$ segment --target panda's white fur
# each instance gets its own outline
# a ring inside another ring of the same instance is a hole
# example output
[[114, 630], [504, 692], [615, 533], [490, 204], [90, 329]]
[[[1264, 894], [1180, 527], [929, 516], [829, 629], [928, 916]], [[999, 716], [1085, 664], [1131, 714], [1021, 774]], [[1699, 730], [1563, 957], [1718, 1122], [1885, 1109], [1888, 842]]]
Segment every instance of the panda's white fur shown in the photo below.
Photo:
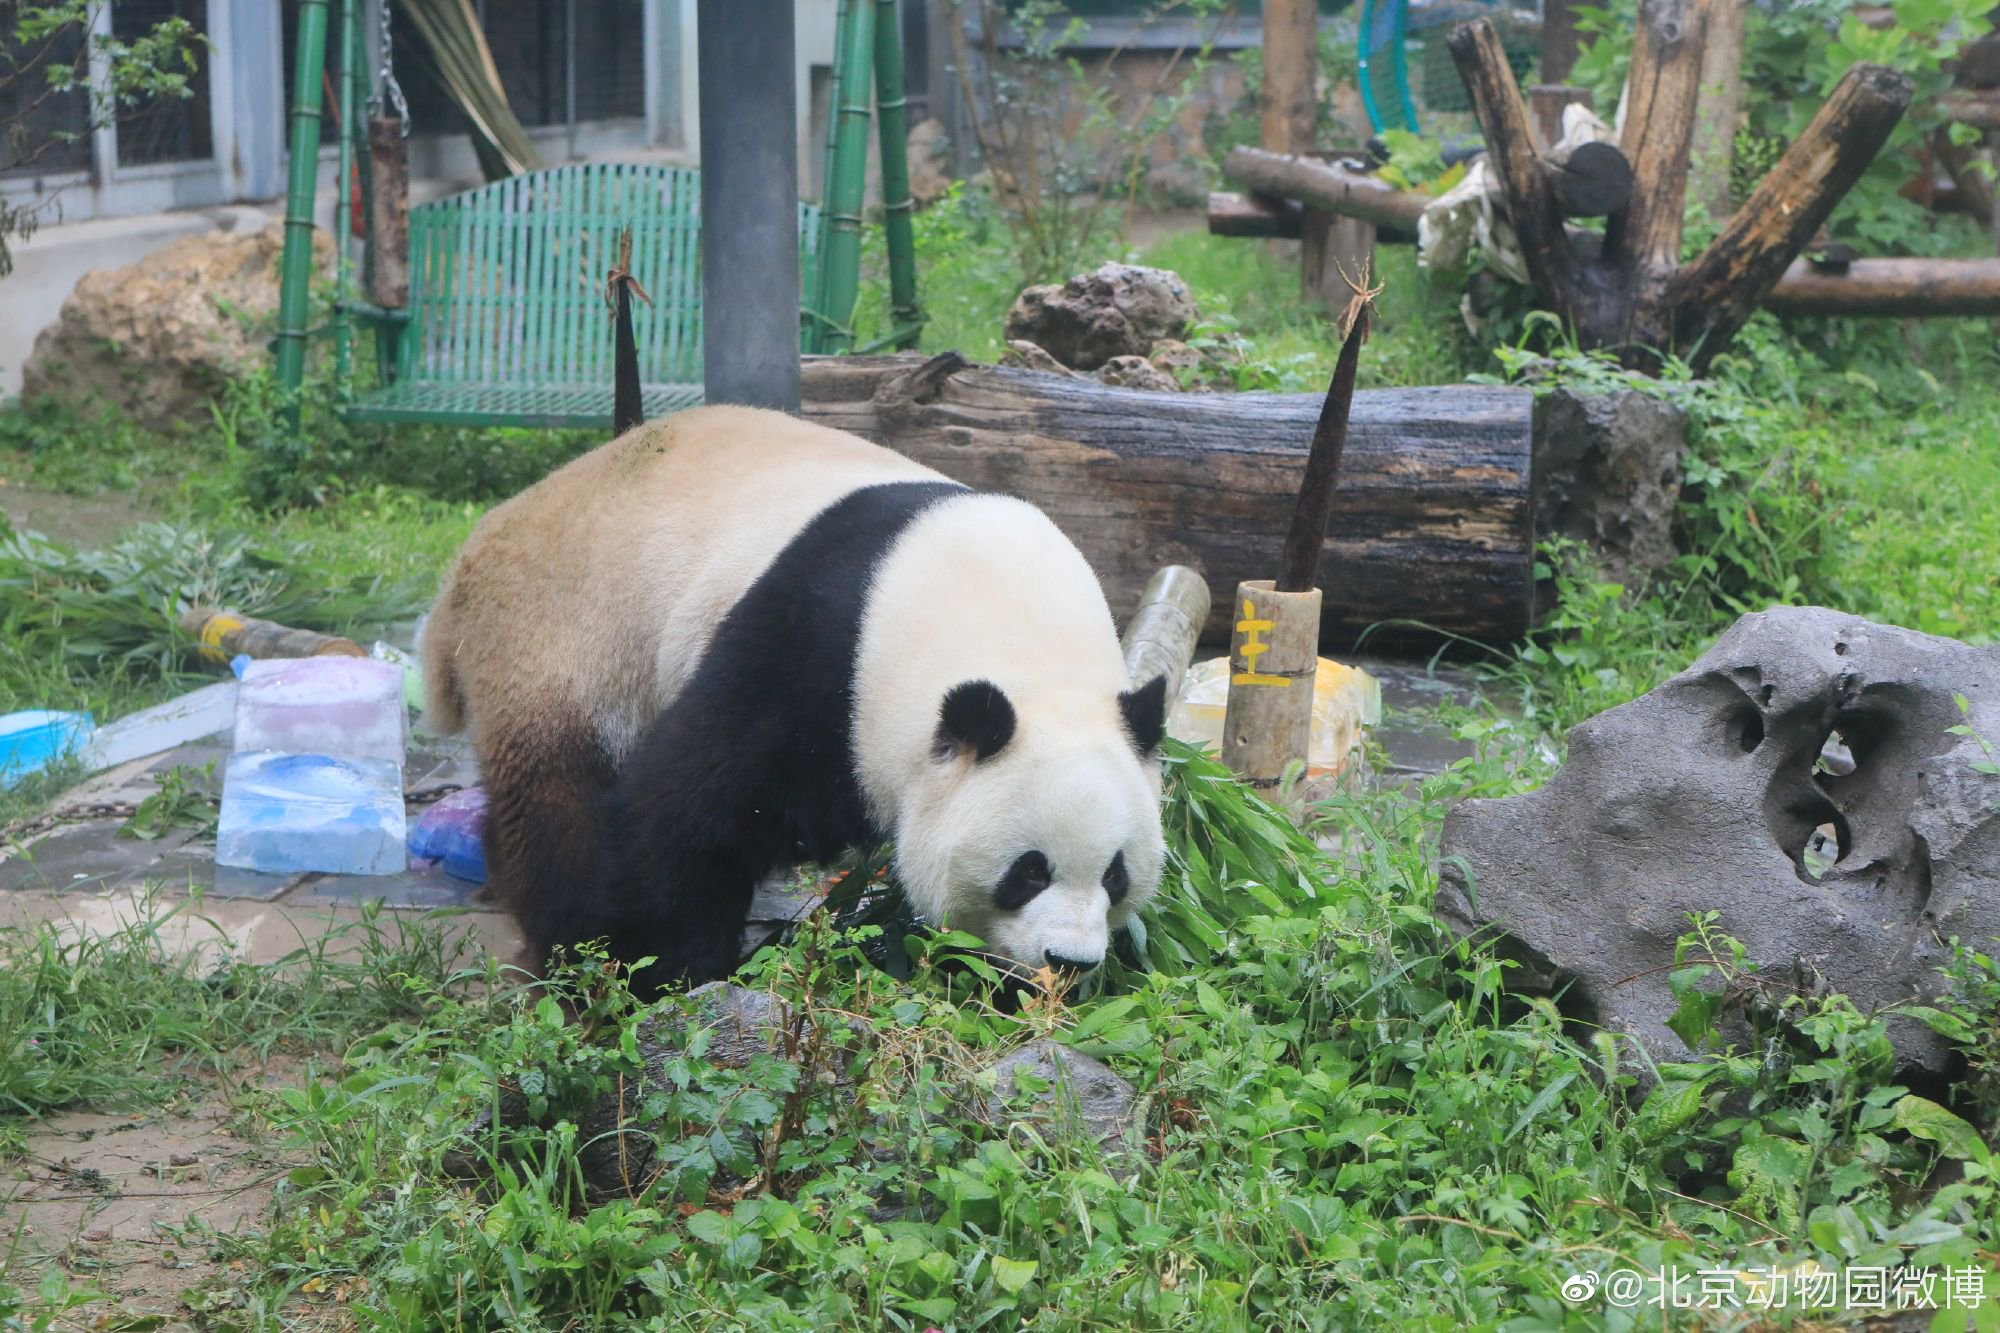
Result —
[[[1091, 964], [1105, 956], [1109, 933], [1150, 897], [1162, 870], [1158, 764], [1138, 761], [1117, 706], [1127, 680], [1114, 626], [1095, 576], [1074, 546], [1034, 506], [1010, 498], [970, 493], [939, 502], [917, 519], [876, 570], [860, 637], [855, 696], [857, 768], [871, 816], [895, 838], [898, 871], [919, 911], [977, 935], [1004, 956], [1039, 967], [1047, 954]], [[990, 679], [1014, 705], [1020, 722], [1005, 750], [982, 764], [940, 765], [931, 755], [937, 712], [911, 702], [937, 698], [960, 681]], [[990, 893], [1016, 855], [1043, 850], [1055, 872], [1053, 886], [1016, 912], [994, 910]], [[1099, 879], [1121, 849], [1134, 887], [1114, 905]]]
[[[995, 952], [1030, 967], [1096, 965], [1113, 930], [1155, 890], [1161, 871], [1158, 686], [1128, 692], [1112, 620], [1093, 572], [1044, 514], [1017, 500], [971, 492], [892, 452], [779, 414], [707, 407], [644, 426], [574, 462], [483, 518], [447, 577], [424, 640], [432, 722], [447, 729], [469, 723], [489, 791], [488, 856], [494, 894], [521, 919], [534, 963], [556, 948], [606, 936], [619, 957], [659, 956], [655, 980], [704, 980], [730, 971], [753, 885], [773, 867], [887, 835], [895, 839], [899, 877], [923, 915], [980, 935]], [[1028, 852], [1050, 882], [1021, 870]]]

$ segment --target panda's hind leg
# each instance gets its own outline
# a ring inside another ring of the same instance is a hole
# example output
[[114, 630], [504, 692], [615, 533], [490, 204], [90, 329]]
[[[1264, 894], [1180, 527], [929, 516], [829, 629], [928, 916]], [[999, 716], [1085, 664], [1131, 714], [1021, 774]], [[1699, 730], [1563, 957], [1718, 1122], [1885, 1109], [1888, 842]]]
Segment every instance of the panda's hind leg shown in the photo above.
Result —
[[577, 905], [587, 899], [598, 870], [603, 834], [600, 800], [615, 779], [615, 769], [594, 728], [581, 714], [540, 713], [532, 726], [500, 726], [485, 731], [496, 739], [479, 754], [488, 802], [483, 837], [490, 896], [513, 915], [525, 938], [524, 963], [539, 972], [557, 945], [566, 942]]

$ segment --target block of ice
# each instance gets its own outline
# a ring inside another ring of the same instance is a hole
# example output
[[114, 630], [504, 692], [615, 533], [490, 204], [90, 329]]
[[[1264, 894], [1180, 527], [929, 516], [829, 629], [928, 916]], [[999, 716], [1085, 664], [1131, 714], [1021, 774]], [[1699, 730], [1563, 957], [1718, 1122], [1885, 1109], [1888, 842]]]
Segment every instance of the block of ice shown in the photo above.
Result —
[[225, 772], [216, 854], [217, 864], [276, 873], [308, 871], [361, 875], [398, 873], [406, 868], [406, 824], [400, 765], [382, 759], [240, 751], [229, 758]]
[[234, 747], [235, 752], [277, 751], [285, 753], [383, 759], [399, 765], [404, 761], [407, 725], [400, 665], [340, 655], [310, 658], [257, 660], [246, 664], [238, 694]]
[[474, 787], [447, 795], [425, 810], [410, 829], [408, 846], [411, 857], [440, 862], [448, 875], [475, 883], [485, 883], [486, 871], [481, 838], [487, 798], [482, 788]]

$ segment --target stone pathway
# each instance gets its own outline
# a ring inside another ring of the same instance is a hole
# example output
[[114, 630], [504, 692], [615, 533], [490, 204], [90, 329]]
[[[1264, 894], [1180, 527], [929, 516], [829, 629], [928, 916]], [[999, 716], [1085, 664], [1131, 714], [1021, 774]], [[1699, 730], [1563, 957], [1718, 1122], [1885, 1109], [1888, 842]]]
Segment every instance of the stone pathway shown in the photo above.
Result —
[[[234, 947], [256, 962], [283, 958], [307, 938], [359, 917], [371, 903], [395, 910], [463, 909], [457, 925], [473, 933], [487, 950], [513, 959], [523, 946], [508, 917], [483, 900], [479, 887], [428, 868], [387, 876], [273, 875], [216, 866], [212, 841], [182, 828], [150, 841], [121, 834], [124, 818], [111, 815], [62, 823], [15, 846], [0, 847], [0, 927], [63, 917], [86, 929], [104, 932], [133, 917], [149, 893], [179, 900], [199, 896], [201, 911], [182, 920], [190, 947]], [[1388, 755], [1377, 781], [1406, 781], [1438, 771], [1471, 751], [1433, 720], [1440, 703], [1473, 704], [1478, 694], [1471, 677], [1460, 669], [1355, 658], [1382, 683], [1385, 720], [1373, 733]], [[221, 734], [114, 767], [75, 788], [54, 805], [54, 814], [107, 802], [136, 804], [157, 792], [160, 775], [178, 767], [200, 770], [212, 763], [218, 787], [228, 739]], [[405, 768], [407, 789], [418, 792], [446, 785], [470, 786], [478, 782], [476, 763], [462, 738], [436, 738], [415, 727]], [[794, 880], [775, 880], [761, 888], [752, 909], [749, 938], [760, 942], [812, 908], [820, 894], [799, 889]], [[424, 807], [411, 805], [413, 822]]]

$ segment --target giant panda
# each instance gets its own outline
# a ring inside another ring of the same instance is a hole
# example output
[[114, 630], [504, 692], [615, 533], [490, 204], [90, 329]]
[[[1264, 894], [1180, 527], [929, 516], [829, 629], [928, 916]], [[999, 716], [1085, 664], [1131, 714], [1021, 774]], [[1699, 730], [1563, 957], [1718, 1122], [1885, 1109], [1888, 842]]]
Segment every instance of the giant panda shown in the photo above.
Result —
[[1131, 690], [1101, 586], [1080, 554], [1041, 511], [1020, 500], [976, 491], [855, 436], [761, 409], [705, 406], [641, 426], [577, 459], [482, 517], [447, 573], [422, 637], [428, 724], [445, 733], [469, 729], [489, 796], [485, 837], [490, 892], [521, 924], [531, 968], [561, 949], [599, 938], [625, 963], [653, 956], [642, 990], [720, 978], [734, 970], [754, 886], [775, 868], [893, 839], [898, 877], [919, 915], [977, 935], [1013, 972], [1087, 973], [1103, 960], [1112, 934], [1156, 892], [1164, 861], [1158, 752], [1164, 729], [1164, 679]]

